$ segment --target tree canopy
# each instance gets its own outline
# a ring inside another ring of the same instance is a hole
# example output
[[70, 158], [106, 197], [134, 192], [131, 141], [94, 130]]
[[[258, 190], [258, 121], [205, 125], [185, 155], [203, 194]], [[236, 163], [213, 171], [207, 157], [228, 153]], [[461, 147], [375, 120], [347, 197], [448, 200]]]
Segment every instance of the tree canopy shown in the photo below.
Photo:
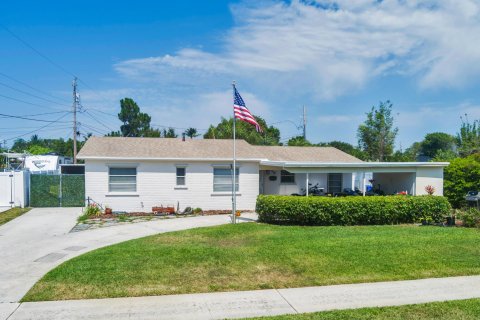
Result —
[[199, 136], [199, 135], [196, 128], [191, 127], [187, 129], [186, 129], [184, 133], [185, 133], [186, 136], [192, 139], [195, 137]]
[[[18, 153], [27, 152], [36, 155], [52, 152], [62, 155], [72, 157], [73, 155], [73, 139], [64, 140], [63, 138], [53, 139], [43, 139], [35, 135], [28, 140], [22, 139], [17, 139], [14, 143], [10, 150], [13, 152], [20, 152]], [[83, 140], [76, 141], [78, 149], [79, 151], [89, 137], [90, 136], [85, 136]]]
[[459, 153], [463, 156], [467, 156], [476, 152], [480, 152], [480, 120], [474, 120], [472, 124], [469, 121], [467, 115], [465, 115], [465, 119], [461, 118], [462, 122], [460, 130], [456, 137]]
[[[236, 138], [245, 140], [249, 143], [255, 145], [280, 145], [280, 133], [279, 129], [273, 126], [268, 126], [265, 120], [260, 117], [255, 116], [255, 118], [262, 128], [264, 132], [262, 133], [257, 132], [254, 126], [242, 121], [236, 121]], [[220, 123], [215, 126], [211, 125], [203, 137], [206, 139], [233, 139], [233, 118], [226, 119], [222, 117]]]
[[425, 137], [423, 141], [421, 142], [420, 151], [421, 154], [430, 158], [434, 158], [438, 152], [443, 151], [441, 152], [451, 151], [455, 150], [455, 138], [451, 135], [441, 132], [435, 132], [433, 133], [428, 133]]
[[121, 109], [118, 115], [119, 120], [123, 123], [120, 128], [120, 132], [113, 132], [107, 135], [108, 136], [140, 137], [159, 137], [160, 133], [158, 129], [155, 129], [150, 126], [151, 118], [147, 113], [142, 113], [138, 105], [133, 99], [129, 98], [125, 98], [120, 100], [120, 107]]
[[398, 128], [394, 127], [394, 119], [392, 115], [392, 103], [388, 100], [385, 102], [380, 102], [378, 108], [372, 107], [371, 111], [366, 114], [367, 118], [364, 123], [359, 126], [357, 134], [359, 145], [366, 155], [368, 160], [379, 161], [384, 161], [393, 154], [395, 138], [398, 132]]
[[366, 160], [366, 155], [363, 151], [349, 143], [340, 141], [332, 141], [327, 143], [321, 144], [324, 146], [329, 146], [334, 147], [361, 160]]
[[296, 136], [289, 139], [287, 143], [288, 146], [313, 146], [315, 145], [311, 143], [302, 136], [300, 135], [301, 136]]

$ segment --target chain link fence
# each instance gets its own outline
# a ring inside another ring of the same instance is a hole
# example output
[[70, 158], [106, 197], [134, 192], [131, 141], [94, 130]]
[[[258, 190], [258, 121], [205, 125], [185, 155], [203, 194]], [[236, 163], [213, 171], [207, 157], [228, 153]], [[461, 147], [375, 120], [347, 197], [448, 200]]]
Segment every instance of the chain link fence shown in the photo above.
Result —
[[76, 175], [62, 174], [52, 175], [32, 174], [30, 177], [30, 206], [35, 207], [83, 207], [85, 204], [85, 175]]

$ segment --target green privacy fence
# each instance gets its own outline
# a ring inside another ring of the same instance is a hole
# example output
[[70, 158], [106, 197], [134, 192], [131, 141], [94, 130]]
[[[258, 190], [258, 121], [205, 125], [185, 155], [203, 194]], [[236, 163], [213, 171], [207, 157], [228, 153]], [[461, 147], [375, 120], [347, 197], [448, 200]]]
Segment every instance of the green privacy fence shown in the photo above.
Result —
[[32, 174], [30, 177], [30, 206], [35, 207], [75, 207], [84, 206], [85, 202], [85, 179], [84, 175], [74, 175], [62, 174], [54, 175]]

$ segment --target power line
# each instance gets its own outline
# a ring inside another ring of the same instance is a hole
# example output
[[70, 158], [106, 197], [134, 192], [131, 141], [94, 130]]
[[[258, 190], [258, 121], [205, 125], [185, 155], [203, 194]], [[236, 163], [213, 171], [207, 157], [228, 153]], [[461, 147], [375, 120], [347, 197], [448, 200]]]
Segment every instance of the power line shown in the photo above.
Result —
[[73, 73], [54, 61], [31, 45], [19, 36], [5, 26], [1, 24], [0, 23], [0, 27], [1, 27], [5, 30], [12, 36], [45, 60], [63, 72], [72, 77], [77, 78], [78, 82], [82, 83], [83, 85], [93, 91], [92, 92], [92, 93], [101, 99], [105, 101], [107, 101], [107, 100], [96, 93], [93, 88], [89, 86], [86, 82], [79, 78]]
[[1, 24], [0, 25], [0, 26], [12, 36], [19, 41], [38, 55], [63, 72], [73, 77], [75, 77], [75, 75], [64, 68], [42, 53], [27, 42], [13, 32], [5, 26]]
[[99, 130], [98, 129], [88, 125], [81, 123], [80, 122], [80, 127], [82, 127], [82, 126], [99, 134], [104, 135], [109, 132], [103, 132]]
[[118, 119], [118, 115], [111, 114], [100, 110], [95, 108], [89, 107], [88, 110], [95, 111], [101, 113], [105, 115], [108, 115], [114, 117]]
[[46, 125], [29, 132], [12, 138], [6, 139], [5, 140], [5, 141], [9, 141], [17, 139], [22, 137], [39, 131], [43, 129], [48, 127], [54, 123], [61, 122], [59, 121], [67, 115], [67, 114], [62, 115], [62, 116], [55, 120], [50, 123], [46, 124]]
[[[30, 118], [22, 116], [11, 115], [5, 114], [0, 113], [0, 117], [1, 116], [5, 118], [13, 118], [25, 120], [41, 122], [46, 122], [51, 123], [58, 122], [58, 120], [47, 120]], [[71, 112], [68, 112], [66, 111], [62, 113], [65, 113], [63, 117], [62, 115], [62, 118]], [[65, 123], [70, 121], [61, 121]]]
[[19, 99], [15, 98], [0, 94], [0, 97], [4, 97], [3, 98], [19, 102], [35, 106], [42, 108], [52, 109], [54, 110], [58, 110], [58, 109], [43, 105], [41, 105], [34, 103]]
[[30, 93], [16, 88], [1, 82], [0, 81], [0, 85], [1, 85], [10, 89], [35, 98], [40, 99], [47, 102], [63, 106], [65, 106], [65, 105], [58, 102], [47, 99], [44, 98]]
[[[58, 111], [54, 112], [38, 113], [34, 114], [20, 115], [20, 116], [24, 117], [35, 116], [48, 115], [52, 114], [67, 113], [72, 112], [70, 111]], [[16, 116], [18, 115], [13, 115]]]
[[87, 111], [89, 110], [85, 110], [85, 115], [87, 115], [87, 116], [95, 121], [101, 125], [105, 127], [111, 131], [115, 131], [112, 129], [107, 125], [98, 119], [96, 118]]
[[44, 91], [38, 89], [26, 83], [12, 77], [4, 73], [0, 72], [0, 75], [10, 80], [27, 87], [37, 92], [48, 96], [55, 99], [68, 103], [70, 103], [69, 101], [63, 98], [60, 98], [53, 95]]

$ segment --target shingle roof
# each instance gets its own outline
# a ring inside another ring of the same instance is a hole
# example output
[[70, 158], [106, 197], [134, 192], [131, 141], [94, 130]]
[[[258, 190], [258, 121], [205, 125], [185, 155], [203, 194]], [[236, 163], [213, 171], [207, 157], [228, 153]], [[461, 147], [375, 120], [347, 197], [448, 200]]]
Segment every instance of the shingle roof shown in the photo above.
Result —
[[[202, 159], [223, 160], [232, 158], [232, 140], [222, 139], [189, 139], [185, 141], [175, 138], [139, 138], [117, 137], [90, 137], [77, 156], [81, 159], [107, 158], [136, 159]], [[253, 146], [242, 140], [236, 140], [236, 147], [237, 160], [245, 160], [296, 161], [301, 162], [360, 162], [362, 161], [333, 147], [297, 147], [275, 146]]]

